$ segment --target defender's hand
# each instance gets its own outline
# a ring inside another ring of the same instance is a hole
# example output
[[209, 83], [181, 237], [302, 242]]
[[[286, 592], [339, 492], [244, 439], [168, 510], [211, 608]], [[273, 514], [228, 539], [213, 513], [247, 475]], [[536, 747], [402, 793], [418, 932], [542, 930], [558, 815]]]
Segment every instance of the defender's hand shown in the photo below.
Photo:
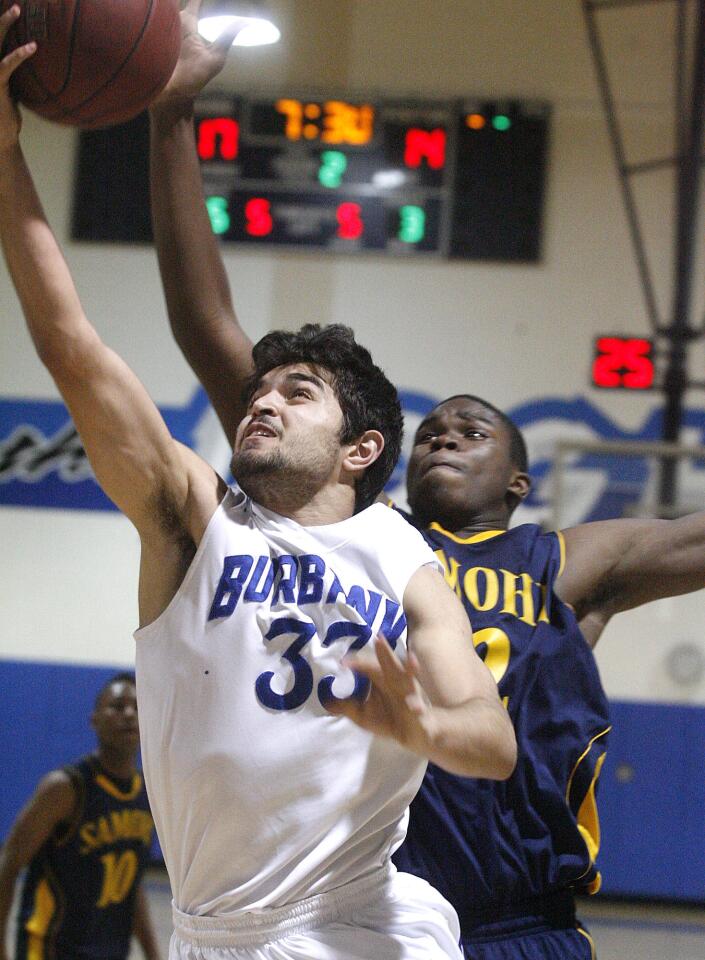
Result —
[[427, 757], [432, 742], [435, 725], [434, 712], [418, 680], [418, 663], [414, 655], [409, 652], [405, 663], [401, 662], [383, 636], [376, 636], [374, 643], [374, 655], [368, 653], [346, 659], [345, 665], [367, 678], [371, 685], [369, 696], [363, 701], [352, 697], [325, 705], [330, 712], [347, 717], [363, 728], [374, 734], [394, 738], [409, 750]]
[[[18, 110], [9, 93], [9, 80], [14, 71], [36, 51], [36, 43], [33, 41], [13, 50], [0, 61], [0, 150], [6, 150], [15, 145], [18, 141], [21, 124], [21, 118]], [[0, 18], [0, 49], [11, 26], [20, 15], [20, 7], [16, 4], [8, 9]]]
[[152, 104], [152, 109], [156, 109], [180, 102], [193, 100], [200, 93], [204, 86], [222, 70], [234, 39], [247, 23], [246, 18], [233, 18], [233, 22], [226, 29], [215, 41], [209, 43], [198, 34], [198, 21], [202, 0], [188, 0], [180, 15], [182, 35], [180, 55], [173, 74], [166, 86]]

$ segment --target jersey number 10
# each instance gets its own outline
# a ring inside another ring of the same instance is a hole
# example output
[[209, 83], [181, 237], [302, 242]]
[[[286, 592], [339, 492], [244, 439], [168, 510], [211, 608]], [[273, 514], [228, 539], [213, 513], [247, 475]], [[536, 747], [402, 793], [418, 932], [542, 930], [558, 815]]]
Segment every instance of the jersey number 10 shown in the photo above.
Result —
[[122, 903], [130, 891], [136, 876], [138, 865], [137, 855], [134, 851], [128, 850], [121, 853], [108, 853], [101, 857], [104, 869], [102, 889], [97, 905], [98, 908], [104, 908], [110, 905]]

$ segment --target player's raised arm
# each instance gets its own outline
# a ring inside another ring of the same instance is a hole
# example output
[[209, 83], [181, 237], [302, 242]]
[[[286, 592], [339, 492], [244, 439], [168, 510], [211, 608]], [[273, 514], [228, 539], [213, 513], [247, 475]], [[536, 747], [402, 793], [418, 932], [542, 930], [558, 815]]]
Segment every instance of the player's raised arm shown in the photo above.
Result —
[[375, 656], [361, 655], [350, 663], [371, 681], [370, 695], [364, 703], [353, 699], [341, 701], [332, 708], [374, 733], [395, 738], [410, 750], [420, 754], [444, 769], [461, 776], [500, 779], [510, 777], [516, 762], [516, 743], [511, 722], [500, 700], [494, 679], [474, 650], [469, 622], [460, 603], [439, 574], [430, 567], [421, 567], [411, 579], [404, 594], [404, 609], [408, 624], [408, 657], [403, 664], [382, 637], [375, 642]]
[[705, 587], [705, 511], [673, 520], [612, 520], [588, 523], [563, 531], [566, 553], [565, 569], [556, 587], [562, 600], [572, 605], [587, 637], [594, 647], [601, 629], [614, 614], [663, 597], [679, 595]]
[[[155, 524], [158, 503], [167, 502], [172, 513], [185, 520], [194, 503], [193, 490], [211, 482], [213, 507], [217, 504], [216, 483], [211, 481], [212, 471], [189, 451], [173, 441], [155, 405], [127, 365], [103, 343], [84, 314], [66, 262], [46, 220], [19, 144], [20, 117], [8, 94], [8, 82], [13, 69], [21, 62], [22, 54], [15, 51], [0, 61], [0, 236], [3, 252], [39, 357], [47, 367], [68, 406], [98, 480], [104, 490], [143, 533]], [[0, 19], [0, 43], [20, 9], [14, 5]], [[208, 516], [197, 516], [195, 511], [188, 518], [191, 533], [205, 526]], [[25, 59], [32, 50], [23, 47]]]
[[241, 400], [242, 388], [251, 371], [252, 343], [239, 325], [232, 303], [228, 281], [217, 242], [205, 207], [193, 125], [193, 102], [203, 86], [221, 70], [238, 27], [237, 23], [212, 44], [206, 43], [198, 34], [199, 0], [189, 0], [182, 14], [182, 48], [175, 72], [166, 88], [151, 108], [151, 200], [154, 235], [171, 328], [183, 353], [207, 392], [231, 443], [244, 412]]

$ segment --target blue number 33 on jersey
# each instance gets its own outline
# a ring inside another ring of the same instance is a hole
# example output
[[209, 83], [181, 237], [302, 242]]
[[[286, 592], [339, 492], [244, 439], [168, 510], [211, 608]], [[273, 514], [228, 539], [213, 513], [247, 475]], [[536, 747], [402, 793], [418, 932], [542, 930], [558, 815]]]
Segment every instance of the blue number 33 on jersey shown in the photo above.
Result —
[[[278, 693], [271, 687], [275, 674], [272, 670], [259, 675], [255, 684], [256, 695], [261, 704], [267, 708], [280, 711], [293, 710], [304, 704], [313, 692], [314, 678], [312, 667], [302, 653], [304, 649], [317, 634], [313, 622], [284, 617], [274, 621], [264, 638], [266, 642], [285, 635], [294, 636], [294, 641], [280, 654], [293, 670], [294, 684], [286, 693]], [[322, 644], [325, 648], [340, 640], [347, 638], [352, 640], [346, 653], [361, 649], [370, 639], [372, 632], [370, 626], [343, 620], [334, 622], [328, 628]], [[323, 707], [332, 700], [339, 699], [333, 692], [334, 675], [323, 676], [317, 686], [317, 696]], [[363, 699], [367, 694], [370, 682], [365, 678], [356, 674], [351, 696]]]

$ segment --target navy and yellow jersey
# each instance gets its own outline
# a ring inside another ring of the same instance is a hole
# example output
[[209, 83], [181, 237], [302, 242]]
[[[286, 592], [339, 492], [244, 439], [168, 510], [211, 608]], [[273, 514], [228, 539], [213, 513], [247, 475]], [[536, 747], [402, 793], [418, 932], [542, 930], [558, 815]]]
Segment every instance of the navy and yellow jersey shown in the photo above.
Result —
[[513, 721], [519, 750], [516, 771], [504, 782], [456, 777], [430, 764], [424, 783], [412, 806], [407, 841], [394, 857], [399, 868], [424, 877], [452, 902], [458, 912], [464, 934], [498, 918], [550, 912], [552, 901], [571, 926], [563, 894], [569, 891], [595, 892], [601, 880], [594, 863], [600, 840], [594, 788], [605, 756], [608, 729], [608, 706], [591, 650], [584, 638], [572, 610], [553, 592], [565, 558], [562, 536], [529, 524], [506, 531], [483, 532], [463, 539], [433, 523], [424, 533], [443, 565], [447, 582], [462, 600], [473, 628], [474, 644], [498, 683], [499, 693]]
[[18, 921], [17, 960], [125, 960], [129, 952], [137, 889], [143, 871], [148, 862], [153, 832], [153, 823], [141, 774], [136, 773], [127, 781], [117, 779], [103, 770], [96, 758], [89, 756], [64, 769], [73, 782], [77, 797], [76, 806], [70, 822], [61, 823], [29, 864], [23, 887]]

